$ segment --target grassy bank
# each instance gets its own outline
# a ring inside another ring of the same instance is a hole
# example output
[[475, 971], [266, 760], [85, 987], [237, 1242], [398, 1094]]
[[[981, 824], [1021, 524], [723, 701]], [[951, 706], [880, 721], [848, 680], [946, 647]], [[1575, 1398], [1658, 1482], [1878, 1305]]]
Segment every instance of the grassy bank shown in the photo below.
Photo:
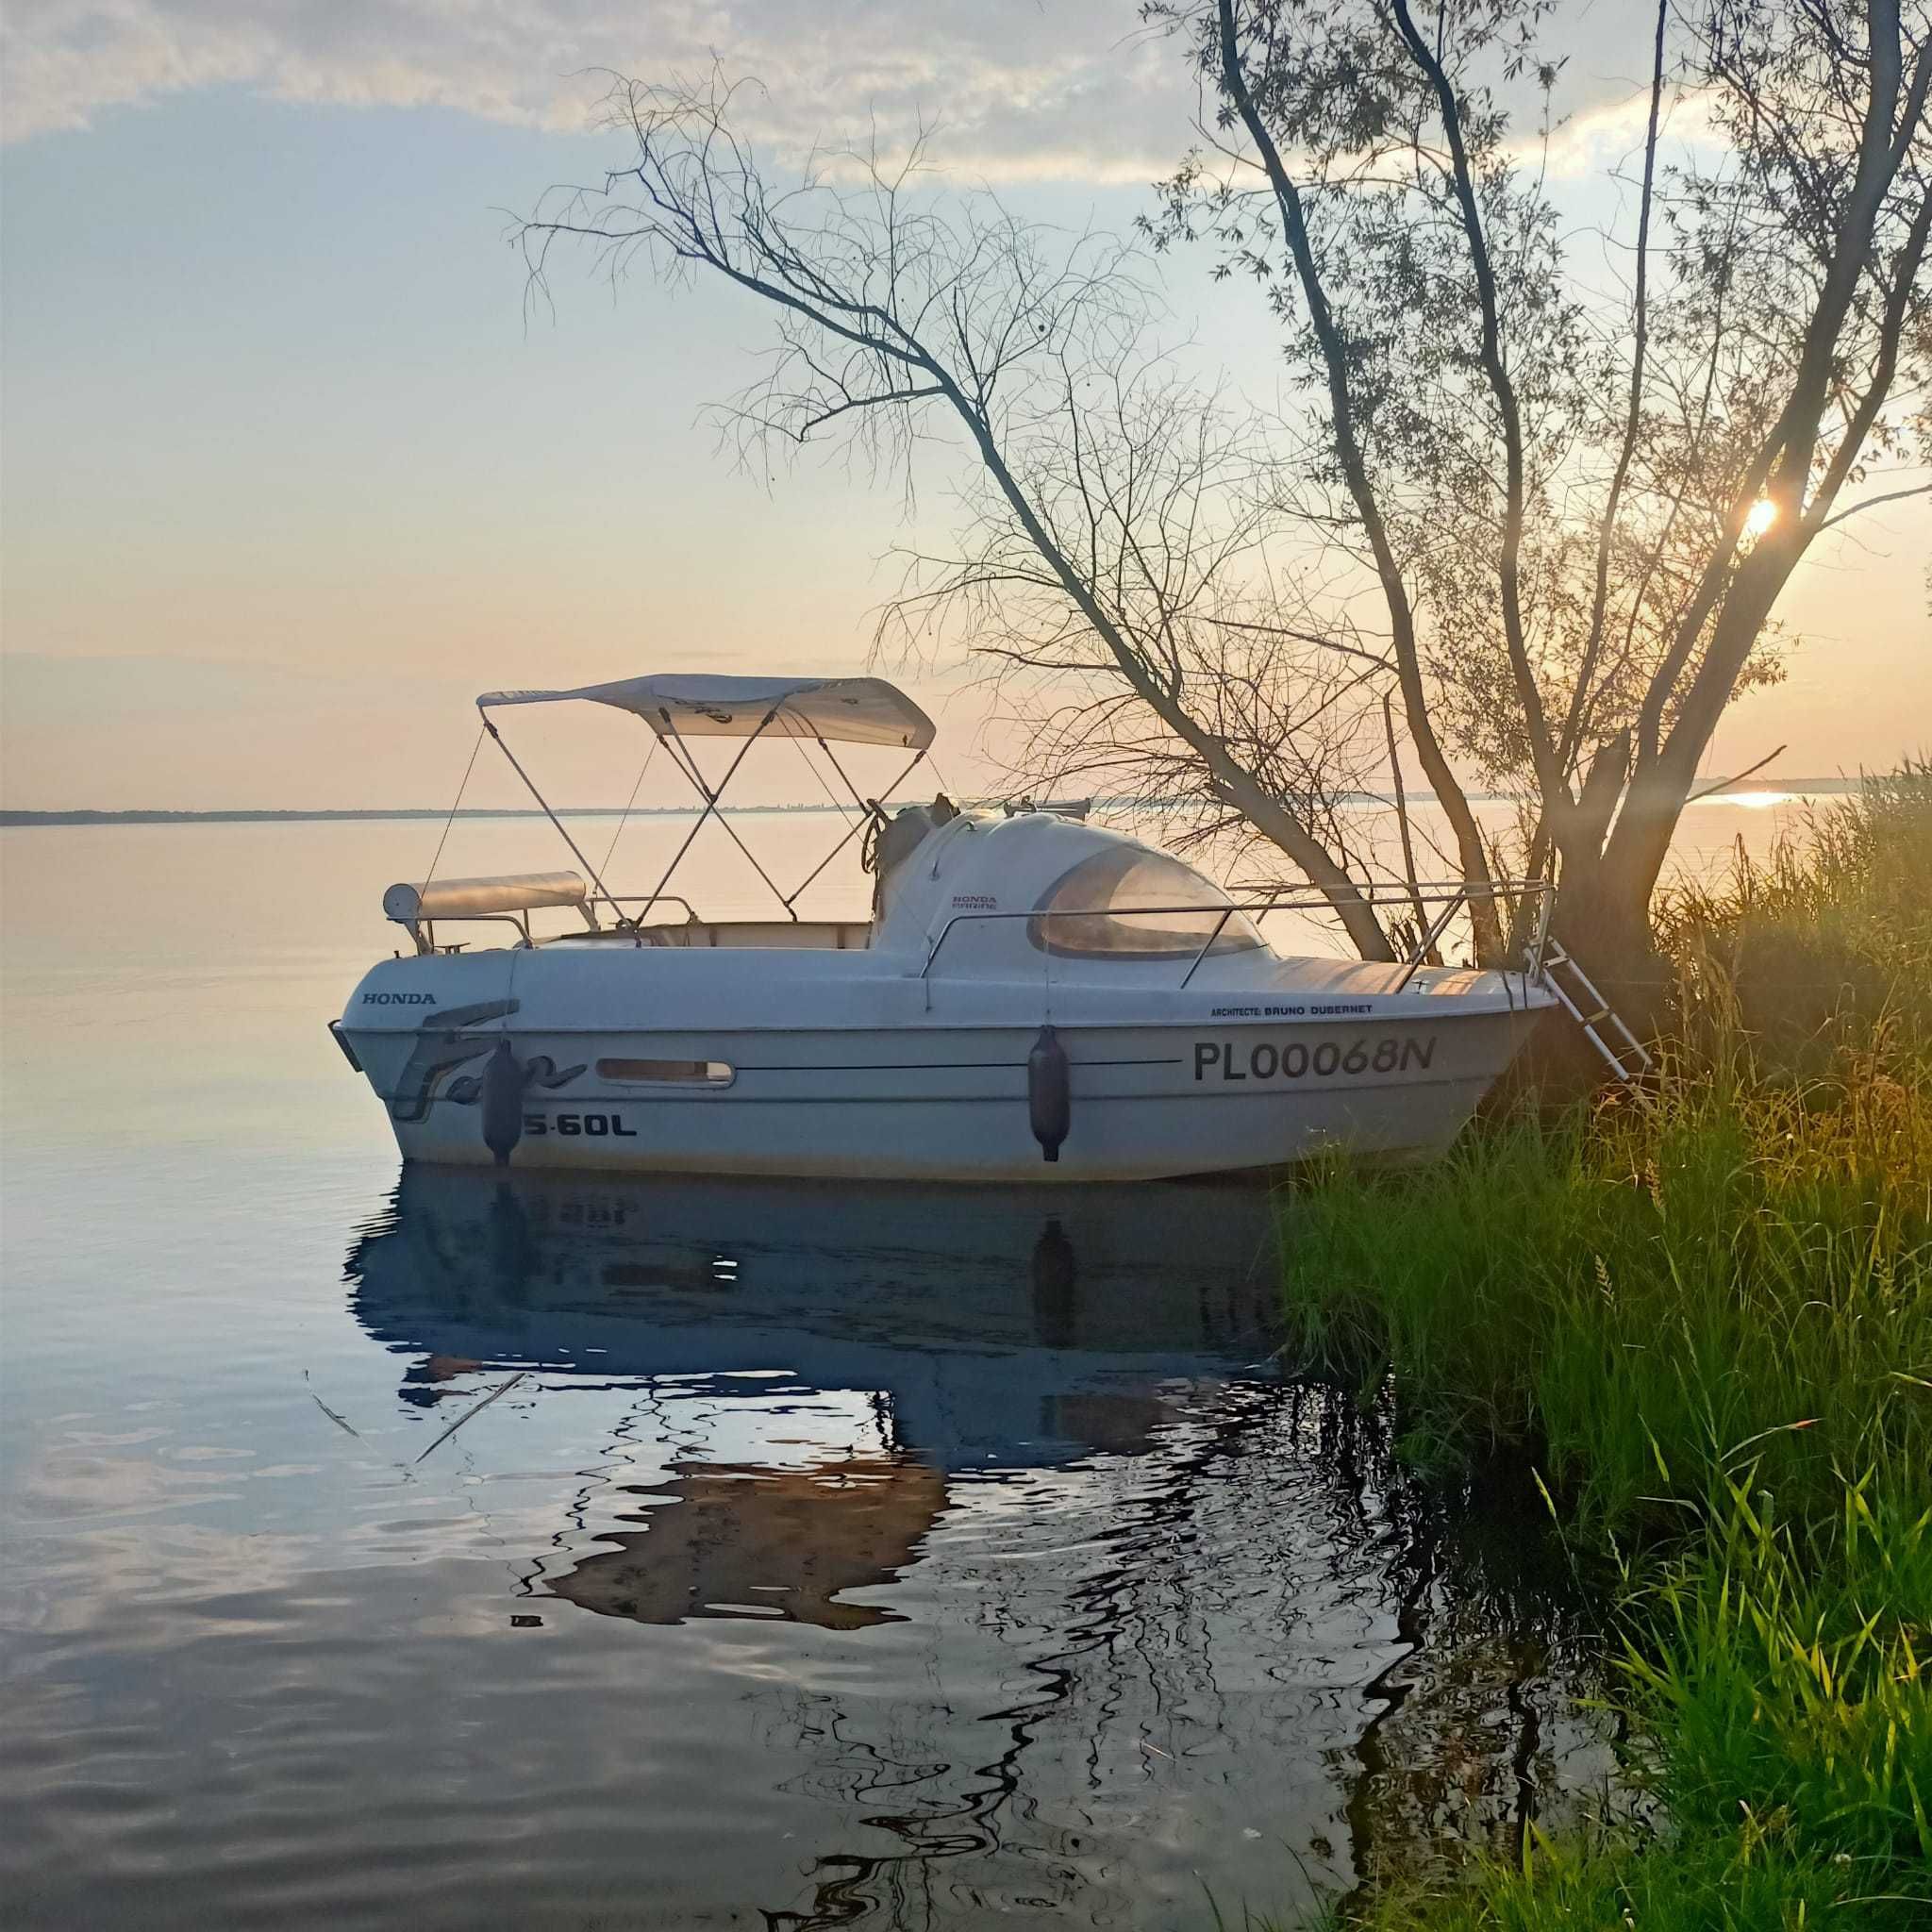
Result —
[[1522, 1869], [1480, 1868], [1448, 1890], [1381, 1897], [1367, 1915], [1379, 1927], [1919, 1925], [1932, 1924], [1932, 772], [1914, 767], [1825, 814], [1769, 863], [1668, 903], [1660, 924], [1684, 982], [1681, 1021], [1655, 1108], [1610, 1103], [1554, 1124], [1524, 1120], [1476, 1135], [1441, 1167], [1407, 1177], [1329, 1172], [1294, 1198], [1289, 1312], [1308, 1349], [1370, 1390], [1392, 1386], [1407, 1455], [1426, 1465], [1476, 1467], [1496, 1455], [1533, 1459], [1578, 1562], [1616, 1597], [1618, 1697], [1632, 1720], [1634, 1774], [1655, 1790], [1660, 1824], [1574, 1842], [1535, 1842]]

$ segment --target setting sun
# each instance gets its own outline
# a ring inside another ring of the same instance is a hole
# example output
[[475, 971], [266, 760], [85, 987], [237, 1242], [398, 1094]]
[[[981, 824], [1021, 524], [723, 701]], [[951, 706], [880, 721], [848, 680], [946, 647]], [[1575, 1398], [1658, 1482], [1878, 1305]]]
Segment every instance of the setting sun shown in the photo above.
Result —
[[1761, 499], [1755, 503], [1745, 517], [1743, 527], [1744, 533], [1754, 539], [1761, 537], [1776, 520], [1777, 512], [1776, 505], [1769, 499]]

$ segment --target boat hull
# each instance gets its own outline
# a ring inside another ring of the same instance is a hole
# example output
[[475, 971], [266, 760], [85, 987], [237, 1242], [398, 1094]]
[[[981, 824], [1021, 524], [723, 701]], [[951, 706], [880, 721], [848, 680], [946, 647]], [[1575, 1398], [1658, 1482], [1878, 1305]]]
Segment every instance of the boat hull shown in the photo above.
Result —
[[[521, 1169], [924, 1180], [1066, 1182], [1146, 1179], [1281, 1167], [1337, 1147], [1391, 1159], [1425, 1159], [1446, 1149], [1541, 1017], [1535, 1009], [1468, 1010], [1443, 1000], [1424, 1013], [1301, 1024], [1203, 1020], [1121, 1025], [1055, 1023], [1070, 1062], [1071, 1126], [1057, 1160], [1047, 1161], [1031, 1130], [1027, 1065], [1039, 1025], [592, 1031], [496, 1023], [467, 1030], [435, 1019], [417, 1029], [343, 1027], [343, 1037], [387, 1107], [401, 1152], [409, 1161], [473, 1166], [498, 1160], [485, 1136], [486, 1086], [498, 1041], [508, 1041], [518, 1082], [508, 1163]], [[689, 1077], [617, 1078], [642, 1068]]]

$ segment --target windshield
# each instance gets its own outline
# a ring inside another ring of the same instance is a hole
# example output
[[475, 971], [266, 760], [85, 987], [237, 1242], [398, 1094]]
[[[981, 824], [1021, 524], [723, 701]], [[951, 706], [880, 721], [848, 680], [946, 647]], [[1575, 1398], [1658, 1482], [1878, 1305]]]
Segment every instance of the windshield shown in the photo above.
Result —
[[1231, 909], [1226, 894], [1191, 868], [1167, 855], [1124, 845], [1103, 851], [1070, 868], [1047, 891], [1027, 924], [1033, 946], [1063, 958], [1130, 958], [1148, 960], [1191, 958], [1207, 945], [1213, 956], [1259, 948], [1263, 941], [1246, 916]]

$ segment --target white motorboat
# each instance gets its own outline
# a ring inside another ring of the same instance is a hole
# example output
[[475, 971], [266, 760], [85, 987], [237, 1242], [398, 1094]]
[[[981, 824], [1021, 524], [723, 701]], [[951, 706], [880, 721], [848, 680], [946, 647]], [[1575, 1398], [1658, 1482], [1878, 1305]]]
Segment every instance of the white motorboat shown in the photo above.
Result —
[[[637, 714], [698, 792], [704, 807], [658, 887], [639, 898], [612, 895], [533, 784], [529, 787], [582, 870], [392, 885], [383, 902], [414, 946], [367, 973], [331, 1030], [385, 1105], [406, 1160], [639, 1171], [972, 1181], [1126, 1180], [1276, 1167], [1341, 1144], [1375, 1156], [1422, 1158], [1445, 1149], [1554, 1000], [1541, 969], [1541, 933], [1518, 973], [1425, 964], [1470, 894], [1462, 885], [1400, 890], [1402, 901], [1435, 912], [1407, 964], [1278, 955], [1262, 934], [1269, 917], [1326, 903], [1305, 890], [1241, 903], [1177, 857], [1057, 809], [983, 815], [938, 802], [891, 812], [852, 785], [831, 746], [893, 747], [919, 764], [935, 733], [919, 707], [884, 680], [653, 676], [566, 691], [491, 692], [478, 700], [485, 726], [525, 781], [491, 714], [510, 705], [585, 699]], [[740, 837], [718, 800], [755, 741], [788, 737], [818, 744], [859, 808], [834, 852], [791, 893], [771, 883], [777, 909], [771, 920], [711, 921], [668, 888], [707, 820]], [[864, 827], [875, 883], [870, 922], [801, 920], [795, 902]], [[704, 737], [741, 741], [720, 785], [707, 782], [692, 748]], [[508, 943], [483, 949], [446, 939], [453, 923], [507, 922]], [[534, 929], [545, 909], [576, 923], [563, 934]]]

